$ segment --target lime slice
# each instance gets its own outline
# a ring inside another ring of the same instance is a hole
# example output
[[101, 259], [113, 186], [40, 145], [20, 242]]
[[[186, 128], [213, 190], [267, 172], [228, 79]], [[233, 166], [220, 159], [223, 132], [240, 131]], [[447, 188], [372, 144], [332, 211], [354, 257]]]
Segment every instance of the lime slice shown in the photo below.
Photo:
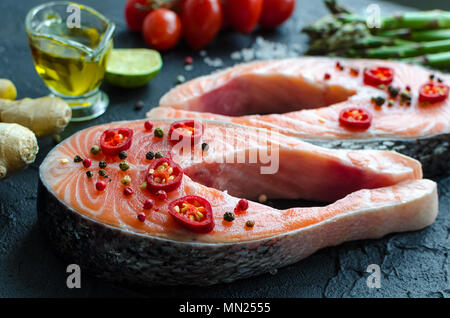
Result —
[[142, 86], [146, 84], [158, 74], [163, 65], [161, 57], [158, 51], [147, 49], [113, 49], [110, 54], [107, 65], [105, 77], [106, 81], [113, 85], [126, 88], [130, 88]]

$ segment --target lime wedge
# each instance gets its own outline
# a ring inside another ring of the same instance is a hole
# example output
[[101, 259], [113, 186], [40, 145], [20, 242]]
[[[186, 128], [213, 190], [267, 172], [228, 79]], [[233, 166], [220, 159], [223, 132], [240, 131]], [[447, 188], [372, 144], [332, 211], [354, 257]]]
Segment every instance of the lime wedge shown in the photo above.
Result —
[[142, 86], [146, 84], [158, 74], [163, 65], [161, 57], [158, 51], [147, 49], [113, 49], [110, 54], [107, 64], [105, 78], [107, 82], [113, 85], [126, 88], [130, 88]]

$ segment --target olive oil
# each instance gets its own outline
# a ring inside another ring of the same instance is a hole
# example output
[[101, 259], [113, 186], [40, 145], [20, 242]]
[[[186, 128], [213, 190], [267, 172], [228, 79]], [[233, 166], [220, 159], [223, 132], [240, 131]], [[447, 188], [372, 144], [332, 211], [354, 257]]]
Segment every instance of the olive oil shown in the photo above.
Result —
[[[69, 28], [60, 19], [48, 17], [37, 29], [38, 33], [44, 36], [38, 36], [29, 37], [29, 41], [36, 70], [47, 86], [56, 93], [68, 96], [82, 96], [96, 90], [102, 82], [106, 68], [107, 59], [112, 48], [112, 40], [110, 40], [105, 49], [100, 51], [96, 56], [92, 54], [99, 44], [102, 36], [96, 28], [83, 26], [79, 28]], [[92, 50], [86, 52], [85, 47]], [[51, 34], [51, 37], [44, 35]]]

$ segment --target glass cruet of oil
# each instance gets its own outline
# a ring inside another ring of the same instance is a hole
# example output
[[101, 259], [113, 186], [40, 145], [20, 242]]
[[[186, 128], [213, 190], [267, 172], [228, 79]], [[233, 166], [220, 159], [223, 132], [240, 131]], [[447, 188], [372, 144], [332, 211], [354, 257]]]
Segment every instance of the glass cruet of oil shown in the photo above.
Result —
[[94, 9], [77, 3], [64, 1], [44, 3], [32, 9], [27, 14], [25, 23], [32, 55], [37, 73], [49, 89], [52, 95], [64, 99], [72, 109], [72, 121], [82, 121], [96, 118], [105, 112], [109, 103], [109, 97], [99, 89], [104, 77], [108, 57], [113, 45], [113, 37], [115, 25]]

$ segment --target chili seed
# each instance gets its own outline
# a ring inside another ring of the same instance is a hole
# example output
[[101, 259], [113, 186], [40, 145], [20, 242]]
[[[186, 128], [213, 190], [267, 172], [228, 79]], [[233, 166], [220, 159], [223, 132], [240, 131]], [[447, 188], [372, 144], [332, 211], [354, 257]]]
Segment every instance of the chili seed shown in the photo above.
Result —
[[119, 156], [120, 159], [123, 160], [127, 158], [128, 154], [126, 151], [121, 151], [118, 156]]
[[209, 150], [209, 145], [206, 143], [202, 143], [202, 151], [206, 151], [205, 152]]
[[399, 89], [391, 85], [388, 86], [388, 91], [390, 95], [392, 98], [396, 98], [399, 94]]
[[99, 167], [103, 169], [107, 167], [107, 165], [106, 161], [103, 160], [99, 162]]
[[87, 171], [86, 174], [88, 178], [91, 178], [93, 176], [93, 172], [91, 171]]
[[386, 88], [384, 84], [382, 84], [378, 86], [378, 89], [383, 90]]
[[97, 181], [95, 185], [95, 186], [98, 191], [103, 191], [106, 187], [106, 183], [102, 181]]
[[139, 110], [143, 109], [145, 105], [143, 101], [142, 100], [138, 100], [140, 101], [137, 101], [134, 108], [136, 109], [134, 110]]
[[68, 163], [70, 161], [68, 159], [64, 158], [60, 160], [60, 163], [64, 165]]
[[159, 200], [163, 200], [167, 199], [167, 194], [164, 190], [160, 190], [156, 193]]
[[124, 190], [124, 194], [127, 195], [131, 195], [135, 192], [134, 191], [131, 187], [126, 187]]
[[141, 184], [140, 187], [141, 190], [145, 190], [147, 187], [147, 182], [145, 182]]
[[226, 212], [223, 217], [225, 221], [230, 222], [234, 221], [235, 217], [235, 214], [232, 212]]
[[100, 147], [96, 145], [92, 146], [90, 150], [92, 154], [97, 155], [100, 151]]
[[253, 228], [255, 224], [255, 222], [251, 220], [250, 220], [246, 222], [246, 226], [250, 228]]
[[146, 218], [146, 217], [145, 213], [141, 212], [139, 213], [138, 213], [137, 217], [140, 222], [144, 222]]
[[163, 158], [164, 156], [159, 152], [158, 151], [155, 155], [155, 158], [160, 159], [158, 158]]
[[125, 185], [129, 185], [131, 182], [131, 178], [127, 175], [123, 177], [121, 181], [122, 184]]
[[155, 154], [153, 152], [149, 151], [146, 155], [146, 159], [150, 160], [154, 159]]
[[85, 168], [89, 168], [90, 167], [92, 163], [90, 159], [87, 158], [83, 160], [83, 165]]
[[125, 171], [129, 169], [130, 168], [129, 164], [125, 159], [123, 162], [122, 160], [119, 164], [119, 168], [123, 171]]
[[153, 128], [153, 124], [149, 121], [145, 121], [144, 126], [146, 130], [150, 130], [150, 132]]
[[158, 138], [163, 138], [164, 134], [164, 131], [160, 128], [159, 127], [155, 129], [154, 132], [154, 136]]
[[83, 161], [83, 159], [78, 155], [76, 155], [73, 160], [75, 160], [73, 161], [77, 163]]
[[144, 204], [143, 208], [147, 210], [152, 209], [154, 205], [154, 201], [151, 199], [147, 199], [144, 203]]

